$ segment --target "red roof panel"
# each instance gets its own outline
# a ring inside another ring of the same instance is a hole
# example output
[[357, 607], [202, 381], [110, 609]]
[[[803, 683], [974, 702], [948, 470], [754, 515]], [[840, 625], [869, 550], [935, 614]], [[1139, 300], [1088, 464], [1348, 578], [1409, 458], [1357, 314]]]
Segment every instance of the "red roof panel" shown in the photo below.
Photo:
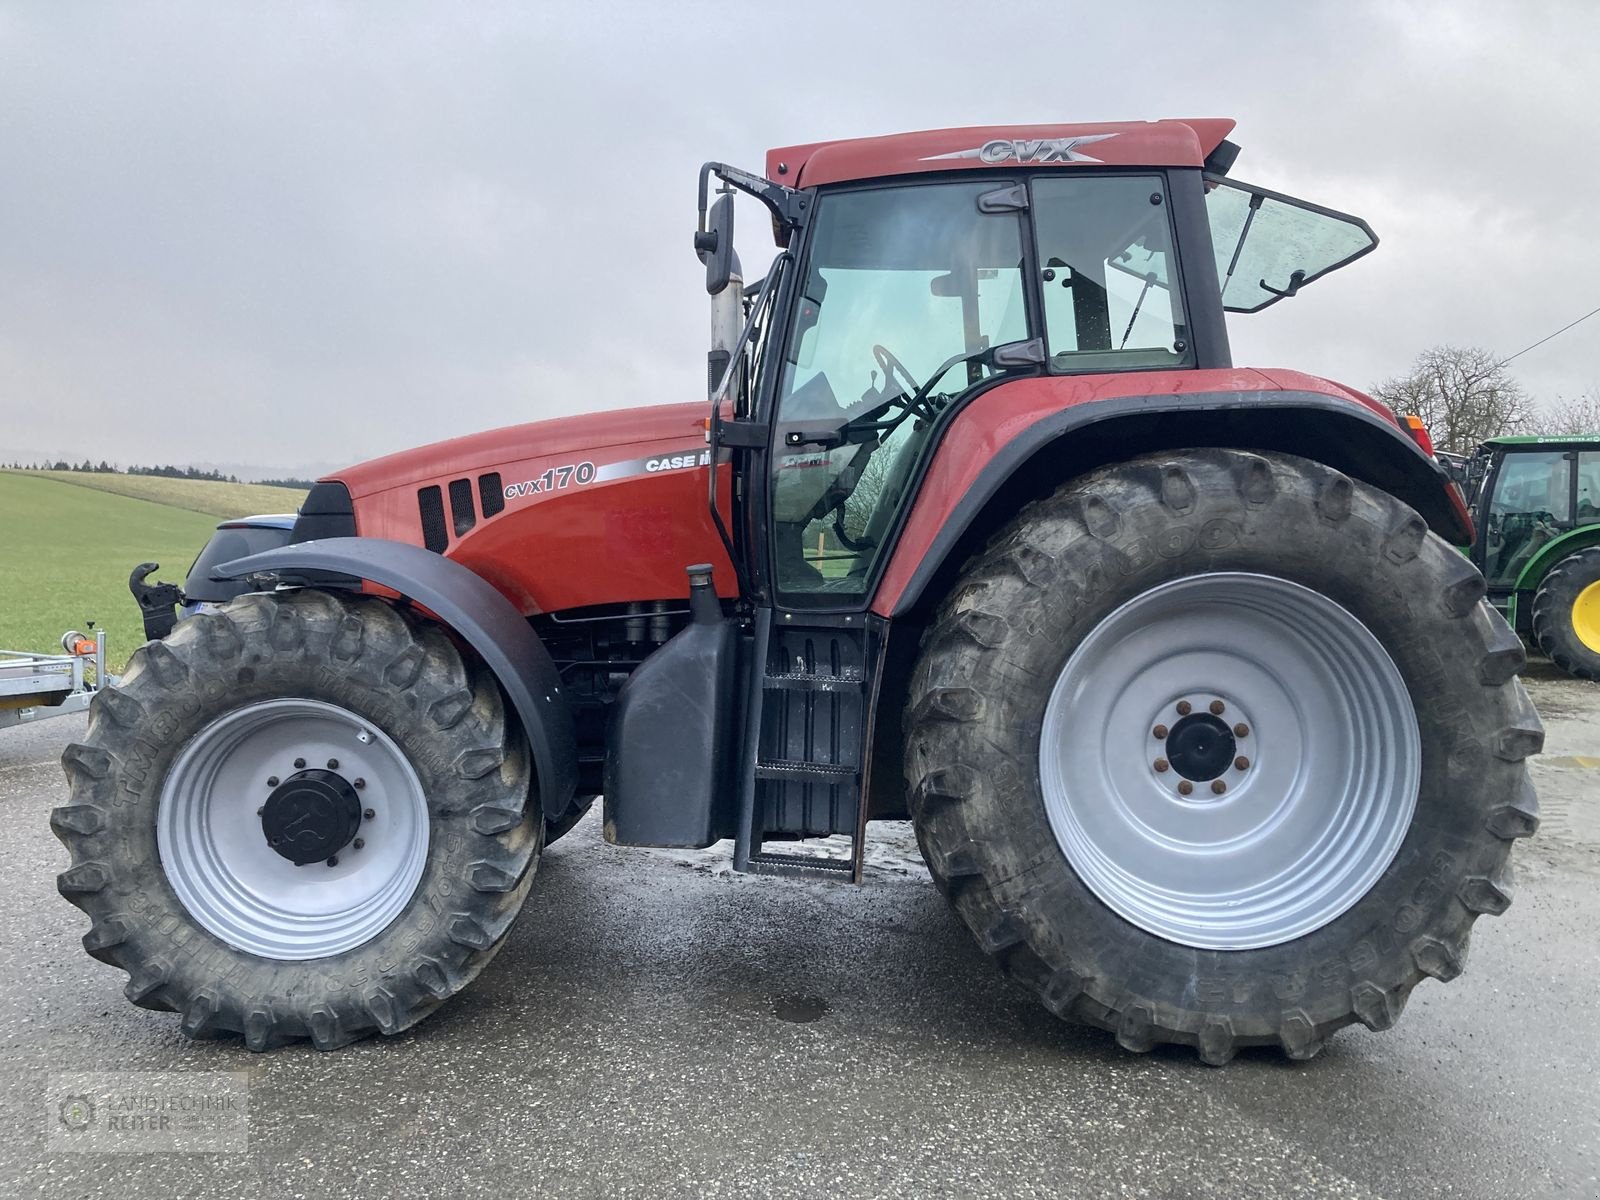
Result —
[[767, 177], [792, 187], [809, 187], [851, 180], [916, 173], [1010, 165], [1048, 166], [1094, 163], [1119, 166], [1200, 167], [1207, 156], [1235, 126], [1231, 118], [1065, 125], [987, 126], [937, 130], [807, 144], [774, 149], [767, 154]]

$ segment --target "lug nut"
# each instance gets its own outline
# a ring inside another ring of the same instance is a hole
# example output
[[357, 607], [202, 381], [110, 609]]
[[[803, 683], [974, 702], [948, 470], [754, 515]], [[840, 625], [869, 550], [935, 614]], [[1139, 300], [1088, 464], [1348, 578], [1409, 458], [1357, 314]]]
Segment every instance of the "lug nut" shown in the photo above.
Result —
[[256, 815], [260, 817], [264, 816], [264, 806], [260, 806], [256, 811]]
[[338, 767], [338, 760], [335, 758], [330, 758], [327, 762], [327, 770], [336, 770]]
[[302, 769], [306, 766], [306, 762], [304, 758], [296, 758], [293, 764], [296, 769]]
[[1214, 715], [1221, 715], [1225, 710], [1225, 703], [1219, 699], [1211, 702], [1209, 706], [1209, 711]]
[[279, 778], [276, 776], [269, 776], [266, 782], [266, 784], [269, 788], [278, 786], [279, 782]]
[[1159, 773], [1166, 773], [1169, 769], [1169, 763], [1167, 759], [1163, 758], [1157, 758], [1153, 765], [1155, 770]]
[[358, 777], [353, 782], [353, 787], [359, 790], [364, 788], [366, 785], [366, 781], [362, 778]]
[[363, 812], [363, 818], [369, 820], [375, 818], [375, 810], [372, 808], [366, 808]]
[[326, 864], [329, 868], [338, 866], [338, 860], [337, 856], [331, 856], [326, 860]]
[[1220, 778], [1212, 781], [1211, 786], [1212, 793], [1219, 795], [1225, 793], [1227, 789], [1227, 784]]
[[1168, 735], [1168, 727], [1159, 723], [1153, 728], [1152, 733], [1153, 738], [1160, 740], [1164, 740]]
[[1185, 716], [1189, 715], [1192, 711], [1192, 707], [1189, 701], [1185, 700], [1180, 700], [1176, 706], [1176, 710], [1180, 715]]
[[352, 844], [355, 850], [359, 850], [363, 849], [365, 844], [364, 839], [360, 838], [355, 838]]
[[1250, 760], [1245, 756], [1238, 756], [1234, 761], [1234, 767], [1238, 770], [1242, 771], [1247, 769], [1250, 765]]
[[1193, 789], [1193, 783], [1186, 779], [1179, 782], [1178, 787], [1179, 793], [1186, 796], [1192, 793]]
[[1233, 731], [1236, 737], [1243, 738], [1249, 736], [1250, 730], [1247, 724], [1240, 722], [1234, 726]]

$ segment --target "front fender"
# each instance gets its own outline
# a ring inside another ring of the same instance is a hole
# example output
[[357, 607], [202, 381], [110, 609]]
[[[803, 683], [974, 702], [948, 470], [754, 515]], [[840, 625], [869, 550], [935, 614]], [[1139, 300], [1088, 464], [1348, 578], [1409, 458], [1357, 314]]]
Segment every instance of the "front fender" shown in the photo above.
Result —
[[1589, 525], [1568, 531], [1539, 549], [1519, 574], [1514, 586], [1517, 592], [1536, 589], [1542, 581], [1545, 574], [1558, 562], [1570, 554], [1593, 545], [1600, 545], [1600, 525]]
[[417, 546], [385, 539], [344, 537], [298, 543], [221, 564], [210, 575], [215, 580], [230, 580], [263, 573], [299, 575], [304, 572], [325, 572], [367, 581], [392, 590], [430, 611], [472, 648], [493, 673], [515, 709], [527, 737], [538, 778], [538, 799], [547, 822], [567, 813], [574, 795], [577, 760], [574, 719], [554, 662], [521, 613], [489, 583], [469, 569]]

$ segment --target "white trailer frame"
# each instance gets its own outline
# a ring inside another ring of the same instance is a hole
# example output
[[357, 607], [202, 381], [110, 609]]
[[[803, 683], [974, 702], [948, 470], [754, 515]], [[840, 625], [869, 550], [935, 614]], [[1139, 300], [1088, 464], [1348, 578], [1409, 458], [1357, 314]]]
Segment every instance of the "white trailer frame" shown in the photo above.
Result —
[[85, 710], [101, 688], [115, 685], [119, 680], [105, 672], [106, 637], [104, 630], [96, 631], [94, 654], [43, 654], [0, 650], [0, 729]]

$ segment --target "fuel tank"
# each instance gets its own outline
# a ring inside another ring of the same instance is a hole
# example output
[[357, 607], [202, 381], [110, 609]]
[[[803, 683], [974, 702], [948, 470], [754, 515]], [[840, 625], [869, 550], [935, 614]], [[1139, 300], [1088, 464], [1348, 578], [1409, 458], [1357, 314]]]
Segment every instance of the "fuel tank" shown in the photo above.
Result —
[[[719, 590], [732, 596], [734, 575], [708, 510], [704, 403], [642, 407], [535, 422], [458, 437], [365, 462], [326, 477], [344, 484], [352, 499], [357, 534], [418, 544], [455, 560], [484, 577], [527, 615], [635, 601], [682, 599], [687, 564], [714, 563]], [[728, 512], [730, 471], [718, 473], [724, 514]]]

